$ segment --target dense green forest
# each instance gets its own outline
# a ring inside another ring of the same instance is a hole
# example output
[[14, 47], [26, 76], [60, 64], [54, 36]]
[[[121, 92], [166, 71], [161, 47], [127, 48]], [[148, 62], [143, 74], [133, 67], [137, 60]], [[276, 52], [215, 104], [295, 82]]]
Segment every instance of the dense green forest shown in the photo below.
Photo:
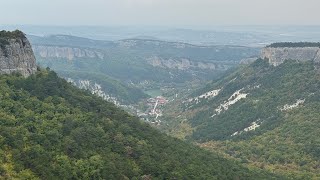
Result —
[[281, 177], [255, 169], [248, 169], [231, 160], [227, 160], [214, 153], [211, 153], [177, 139], [169, 137], [163, 134], [111, 104], [85, 91], [76, 88], [57, 76], [56, 72], [43, 70], [25, 79], [18, 75], [0, 75], [0, 179], [280, 179]]
[[[248, 94], [248, 98], [238, 102], [235, 106], [232, 106], [226, 111], [217, 116], [210, 118], [214, 109], [208, 109], [209, 113], [199, 113], [191, 119], [192, 126], [197, 126], [205, 122], [208, 125], [199, 127], [192, 137], [195, 139], [205, 141], [213, 139], [220, 140], [235, 138], [230, 136], [235, 132], [250, 126], [250, 123], [259, 119], [263, 122], [259, 130], [259, 134], [274, 128], [283, 120], [286, 113], [279, 109], [286, 104], [293, 104], [299, 99], [305, 100], [305, 105], [314, 102], [318, 102], [320, 82], [318, 78], [319, 75], [313, 62], [309, 62], [304, 64], [296, 63], [292, 61], [288, 61], [284, 64], [278, 67], [269, 66], [267, 62], [263, 60], [259, 60], [249, 66], [235, 73], [231, 79], [238, 77], [233, 82], [223, 85], [223, 91], [214, 99], [209, 100], [209, 102], [204, 101], [196, 105], [199, 107], [205, 104], [210, 103], [214, 108], [228, 99], [232, 93], [243, 88], [243, 92]], [[254, 88], [254, 86], [259, 86], [259, 88]]]
[[[242, 162], [285, 174], [290, 174], [294, 177], [303, 179], [320, 178], [319, 168], [320, 160], [320, 116], [319, 112], [320, 102], [320, 79], [319, 64], [312, 62], [300, 63], [288, 60], [276, 67], [269, 65], [266, 60], [259, 59], [250, 65], [242, 67], [226, 76], [192, 93], [188, 98], [195, 97], [206, 92], [216, 89], [222, 89], [217, 96], [188, 103], [186, 100], [177, 101], [167, 108], [174, 109], [175, 113], [169, 114], [163, 119], [169, 126], [163, 126], [164, 131], [175, 136], [184, 138], [187, 140], [197, 142], [208, 148], [217, 149], [231, 157], [241, 160]], [[247, 96], [223, 109], [219, 114], [216, 110], [220, 106], [236, 99], [235, 91]], [[254, 123], [258, 125], [255, 130], [245, 130]]]

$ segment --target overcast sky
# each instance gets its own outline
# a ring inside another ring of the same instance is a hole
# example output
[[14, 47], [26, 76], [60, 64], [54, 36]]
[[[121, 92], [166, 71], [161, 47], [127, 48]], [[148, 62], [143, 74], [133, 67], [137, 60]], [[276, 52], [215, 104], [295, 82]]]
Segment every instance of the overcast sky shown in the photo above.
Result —
[[320, 25], [320, 13], [319, 9], [320, 5], [320, 0], [0, 0], [1, 4], [0, 19], [0, 24], [21, 24], [44, 25], [99, 25], [103, 26], [114, 25], [149, 25], [172, 26], [182, 26], [186, 25], [193, 26], [241, 25]]

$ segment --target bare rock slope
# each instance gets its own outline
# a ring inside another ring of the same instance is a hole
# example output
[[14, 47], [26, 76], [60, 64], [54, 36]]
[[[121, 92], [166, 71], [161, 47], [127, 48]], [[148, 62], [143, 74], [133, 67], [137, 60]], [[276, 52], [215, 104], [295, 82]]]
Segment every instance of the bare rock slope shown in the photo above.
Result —
[[42, 58], [64, 58], [70, 60], [72, 60], [76, 58], [95, 58], [102, 59], [104, 58], [104, 54], [101, 52], [87, 48], [70, 47], [54, 46], [34, 45], [33, 48], [34, 53]]
[[36, 64], [36, 60], [32, 50], [32, 48], [28, 40], [25, 36], [21, 31], [16, 30], [16, 31], [11, 32], [5, 31], [0, 31], [0, 74], [10, 74], [16, 72], [20, 73], [25, 77], [30, 75], [36, 72], [37, 69]]

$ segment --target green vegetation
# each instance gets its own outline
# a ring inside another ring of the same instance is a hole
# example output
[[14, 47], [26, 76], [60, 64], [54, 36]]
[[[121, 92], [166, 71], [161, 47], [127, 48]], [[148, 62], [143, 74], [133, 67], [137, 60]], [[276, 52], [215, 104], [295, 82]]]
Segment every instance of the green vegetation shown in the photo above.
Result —
[[40, 66], [45, 67], [51, 67], [51, 69], [58, 69], [56, 72], [63, 77], [71, 78], [76, 81], [79, 80], [89, 80], [94, 83], [94, 82], [100, 84], [102, 87], [104, 92], [111, 96], [115, 97], [121, 102], [125, 104], [134, 104], [140, 101], [145, 98], [150, 97], [146, 94], [143, 91], [134, 86], [129, 83], [119, 81], [119, 79], [114, 78], [111, 76], [99, 71], [99, 69], [110, 69], [108, 68], [103, 68], [102, 64], [100, 64], [101, 60], [96, 60], [96, 62], [92, 64], [92, 60], [84, 59], [79, 59], [76, 61], [67, 62], [64, 60], [52, 59], [47, 59], [47, 62], [37, 56], [37, 61]]
[[263, 134], [264, 135], [259, 135], [246, 140], [220, 142], [220, 148], [224, 150], [228, 155], [234, 157], [247, 164], [252, 165], [284, 174], [294, 176], [292, 177], [303, 179], [319, 179], [320, 177], [319, 169], [320, 159], [320, 138], [319, 128], [320, 130], [319, 119], [320, 115], [319, 110], [320, 102], [313, 102], [313, 103], [288, 113], [283, 120], [283, 123], [274, 129]]
[[88, 79], [93, 82], [99, 82], [104, 92], [115, 97], [124, 104], [134, 104], [144, 99], [149, 97], [149, 95], [144, 93], [139, 89], [129, 84], [122, 83], [119, 81], [104, 74], [100, 73], [95, 73], [76, 71], [60, 71], [59, 74], [64, 77], [68, 77], [73, 79], [74, 80], [88, 80]]
[[271, 43], [273, 44], [266, 46], [269, 47], [275, 48], [286, 47], [320, 47], [320, 42], [280, 42], [278, 43]]
[[234, 161], [224, 159], [216, 154], [205, 151], [181, 141], [162, 134], [136, 118], [117, 108], [113, 105], [85, 91], [77, 89], [62, 79], [58, 78], [56, 73], [52, 71], [41, 71], [25, 79], [19, 76], [7, 75], [0, 75], [0, 179], [152, 179], [271, 179], [278, 179], [282, 178], [263, 171], [244, 168]]
[[[196, 114], [190, 121], [193, 126], [199, 126], [196, 131], [193, 134], [192, 138], [198, 140], [205, 141], [213, 139], [218, 140], [230, 139], [234, 132], [242, 130], [247, 127], [253, 122], [258, 120], [263, 123], [260, 128], [253, 134], [261, 134], [278, 126], [287, 114], [279, 109], [286, 104], [293, 104], [299, 99], [305, 99], [306, 104], [317, 101], [316, 97], [319, 92], [320, 81], [317, 79], [318, 73], [312, 62], [302, 64], [289, 61], [278, 67], [269, 66], [264, 60], [259, 60], [249, 66], [237, 72], [227, 79], [233, 79], [237, 77], [233, 82], [229, 83], [223, 82], [218, 85], [224, 89], [219, 96], [208, 101], [203, 101], [194, 108], [201, 107], [205, 104], [210, 104], [212, 108], [208, 108], [208, 110], [202, 111]], [[243, 88], [244, 93], [249, 94], [247, 98], [238, 102], [236, 106], [232, 106], [226, 111], [217, 116], [210, 118], [213, 113], [215, 108], [228, 99], [233, 93]], [[252, 87], [261, 85], [258, 89]], [[204, 122], [207, 126], [200, 126]], [[245, 137], [246, 135], [240, 136]]]
[[7, 56], [6, 45], [10, 45], [9, 44], [8, 40], [0, 37], [0, 45], [1, 51], [3, 51], [5, 55], [6, 56]]
[[[241, 68], [227, 76], [219, 80], [209, 84], [204, 88], [192, 94], [189, 98], [198, 96], [203, 93], [216, 89], [222, 89], [216, 97], [207, 99], [203, 99], [196, 103], [184, 103], [171, 105], [168, 109], [175, 109], [176, 112], [183, 111], [183, 113], [167, 115], [164, 123], [169, 123], [169, 126], [161, 127], [171, 134], [175, 135], [175, 132], [182, 132], [181, 127], [187, 127], [187, 132], [184, 138], [190, 141], [195, 141], [210, 149], [220, 150], [225, 155], [238, 159], [246, 164], [282, 173], [298, 179], [316, 179], [320, 178], [319, 168], [320, 160], [319, 152], [320, 144], [320, 116], [319, 112], [320, 104], [320, 82], [319, 65], [313, 62], [308, 62], [300, 63], [288, 60], [276, 67], [268, 64], [265, 60], [260, 59], [250, 65]], [[219, 105], [235, 98], [230, 98], [231, 95], [238, 90], [242, 93], [248, 94], [246, 98], [240, 100], [219, 114], [215, 110]], [[244, 129], [250, 126], [254, 121], [261, 126], [254, 130], [246, 132]], [[299, 100], [303, 101], [303, 103], [286, 110], [282, 110], [287, 104], [287, 107], [294, 104]]]
[[24, 33], [22, 31], [18, 30], [12, 31], [7, 31], [3, 30], [1, 31], [0, 32], [0, 38], [5, 39], [17, 39], [26, 38]]

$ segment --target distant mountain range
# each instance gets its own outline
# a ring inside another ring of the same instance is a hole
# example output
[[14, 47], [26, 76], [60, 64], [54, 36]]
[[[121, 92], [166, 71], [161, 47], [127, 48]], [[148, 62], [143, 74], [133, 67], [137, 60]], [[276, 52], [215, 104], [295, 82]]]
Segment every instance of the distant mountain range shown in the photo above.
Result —
[[[202, 46], [185, 43], [175, 42], [170, 42], [148, 39], [128, 39], [116, 41], [102, 41], [72, 36], [62, 35], [54, 35], [45, 37], [29, 36], [31, 42], [39, 65], [43, 67], [49, 67], [65, 78], [77, 79], [87, 77], [87, 80], [101, 84], [103, 90], [108, 94], [117, 98], [126, 103], [132, 103], [131, 99], [136, 101], [145, 97], [138, 90], [134, 93], [127, 88], [137, 88], [141, 90], [158, 89], [168, 86], [173, 87], [177, 84], [184, 84], [193, 81], [205, 81], [209, 79], [215, 78], [226, 70], [230, 68], [238, 65], [241, 60], [259, 55], [260, 48], [256, 48], [239, 46]], [[108, 79], [118, 80], [122, 87], [122, 90], [112, 91], [111, 88], [116, 89]], [[125, 93], [117, 95], [117, 91]]]
[[123, 26], [111, 26], [107, 27], [91, 26], [46, 26], [24, 25], [10, 25], [4, 26], [4, 24], [1, 28], [9, 30], [21, 29], [28, 34], [39, 36], [46, 36], [54, 34], [62, 34], [89, 38], [92, 39], [114, 41], [133, 38], [150, 39], [154, 39], [166, 41], [182, 42], [201, 45], [240, 45], [257, 47], [262, 47], [274, 42], [286, 42], [309, 41], [313, 42], [320, 40], [320, 26], [239, 26], [227, 26], [205, 27], [165, 27], [155, 26], [151, 27]]

